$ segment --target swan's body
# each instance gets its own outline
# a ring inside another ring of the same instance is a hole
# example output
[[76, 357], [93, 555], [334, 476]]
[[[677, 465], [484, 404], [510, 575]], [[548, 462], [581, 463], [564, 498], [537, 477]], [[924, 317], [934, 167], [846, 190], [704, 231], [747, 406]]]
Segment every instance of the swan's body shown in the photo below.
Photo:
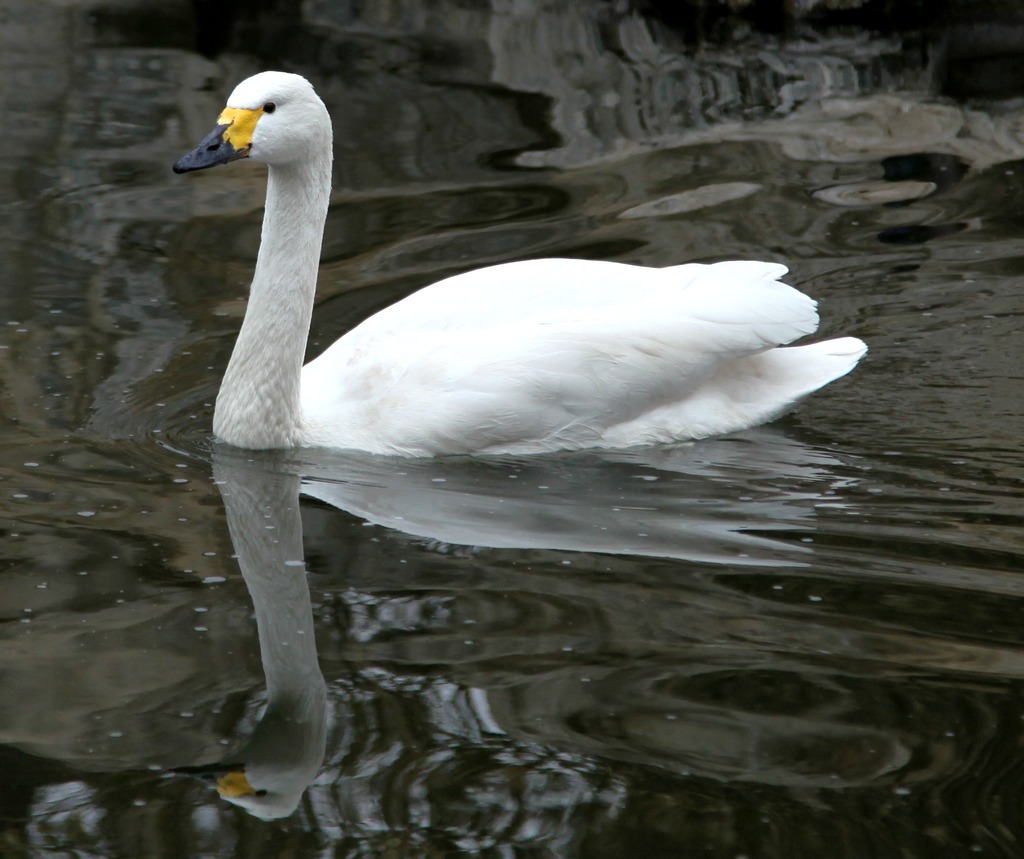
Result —
[[214, 418], [214, 433], [225, 442], [248, 448], [319, 446], [416, 456], [461, 453], [526, 453], [590, 447], [623, 447], [698, 438], [744, 429], [771, 419], [805, 395], [850, 371], [867, 349], [859, 339], [843, 338], [804, 346], [776, 348], [817, 330], [816, 302], [777, 280], [787, 270], [781, 265], [758, 262], [692, 264], [660, 269], [597, 261], [550, 259], [503, 264], [447, 278], [372, 316], [302, 368], [315, 291], [319, 254], [330, 189], [331, 129], [328, 113], [308, 82], [294, 75], [266, 71], [237, 86], [215, 132], [174, 167], [178, 173], [248, 156], [270, 164], [262, 241], [245, 319], [219, 393]]

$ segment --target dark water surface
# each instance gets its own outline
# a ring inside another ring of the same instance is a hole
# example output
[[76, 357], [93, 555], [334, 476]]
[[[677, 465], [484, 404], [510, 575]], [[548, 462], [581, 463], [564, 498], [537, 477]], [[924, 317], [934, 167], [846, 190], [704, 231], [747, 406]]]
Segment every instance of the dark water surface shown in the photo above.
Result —
[[[692, 50], [661, 26], [603, 4], [382, 4], [375, 13], [323, 2], [305, 3], [301, 17], [244, 20], [214, 61], [190, 51], [190, 7], [90, 15], [69, 3], [17, 2], [0, 7], [0, 60], [5, 146], [0, 172], [0, 857], [348, 856], [713, 857], [1021, 856], [1024, 851], [1024, 458], [1021, 452], [1024, 234], [1024, 146], [1017, 102], [966, 104], [933, 98], [920, 56], [893, 39], [840, 34]], [[770, 427], [677, 448], [480, 460], [405, 461], [329, 452], [249, 455], [210, 442], [211, 405], [238, 326], [258, 242], [264, 174], [252, 163], [176, 178], [168, 166], [207, 131], [236, 81], [268, 65], [309, 74], [335, 115], [337, 163], [311, 348], [313, 354], [369, 313], [439, 276], [506, 260], [558, 254], [658, 264], [746, 257], [787, 262], [793, 283], [821, 301], [823, 335], [860, 335], [872, 349], [860, 368]]]

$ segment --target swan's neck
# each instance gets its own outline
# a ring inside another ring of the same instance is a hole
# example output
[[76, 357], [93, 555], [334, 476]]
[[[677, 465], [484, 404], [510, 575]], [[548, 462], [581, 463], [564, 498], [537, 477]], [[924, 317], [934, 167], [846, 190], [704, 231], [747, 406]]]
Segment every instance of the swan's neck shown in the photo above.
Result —
[[235, 446], [256, 449], [290, 447], [301, 442], [300, 378], [315, 293], [318, 266], [330, 191], [330, 148], [311, 161], [270, 167], [260, 249], [245, 317], [218, 395], [214, 417], [214, 434]]

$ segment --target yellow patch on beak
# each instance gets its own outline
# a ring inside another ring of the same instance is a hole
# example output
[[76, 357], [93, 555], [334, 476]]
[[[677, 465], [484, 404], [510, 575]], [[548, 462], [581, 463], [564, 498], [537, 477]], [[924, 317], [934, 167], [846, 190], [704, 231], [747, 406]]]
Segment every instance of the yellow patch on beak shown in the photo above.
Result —
[[237, 798], [243, 796], [255, 795], [257, 792], [250, 784], [243, 770], [238, 770], [227, 773], [217, 780], [217, 791], [222, 797], [229, 798]]
[[225, 108], [218, 119], [218, 125], [228, 125], [223, 134], [223, 139], [239, 152], [245, 152], [251, 147], [253, 134], [257, 123], [263, 114], [263, 108], [252, 109]]

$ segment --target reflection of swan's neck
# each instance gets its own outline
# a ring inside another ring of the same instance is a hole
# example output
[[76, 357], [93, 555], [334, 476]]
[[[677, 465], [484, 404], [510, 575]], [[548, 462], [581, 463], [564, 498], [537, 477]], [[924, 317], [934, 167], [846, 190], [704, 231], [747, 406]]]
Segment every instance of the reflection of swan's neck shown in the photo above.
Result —
[[262, 818], [277, 818], [291, 813], [318, 770], [324, 756], [326, 737], [326, 686], [318, 665], [311, 602], [303, 558], [298, 476], [277, 473], [256, 463], [249, 469], [233, 470], [223, 458], [213, 466], [223, 497], [232, 542], [254, 606], [263, 666], [267, 683], [267, 706], [249, 740], [233, 759], [243, 765], [241, 776], [236, 771], [229, 781], [222, 780], [222, 795]]
[[245, 559], [239, 559], [254, 604], [262, 662], [267, 684], [268, 708], [293, 713], [287, 720], [296, 724], [307, 721], [316, 704], [323, 708], [324, 681], [319, 669], [310, 596], [301, 554], [292, 567], [259, 572], [254, 575]]
[[254, 469], [256, 476], [247, 483], [236, 477], [221, 484], [232, 542], [254, 606], [270, 706], [279, 709], [297, 709], [292, 721], [302, 721], [311, 715], [305, 705], [312, 699], [322, 702], [324, 682], [319, 669], [314, 634], [312, 607], [303, 558], [302, 529], [298, 498], [299, 478], [285, 474], [260, 474]]
[[310, 160], [270, 167], [261, 243], [246, 314], [218, 395], [214, 419], [214, 434], [233, 445], [250, 448], [276, 448], [293, 446], [299, 441], [300, 419], [300, 377], [315, 293], [317, 272], [330, 191], [331, 154], [329, 145]]

